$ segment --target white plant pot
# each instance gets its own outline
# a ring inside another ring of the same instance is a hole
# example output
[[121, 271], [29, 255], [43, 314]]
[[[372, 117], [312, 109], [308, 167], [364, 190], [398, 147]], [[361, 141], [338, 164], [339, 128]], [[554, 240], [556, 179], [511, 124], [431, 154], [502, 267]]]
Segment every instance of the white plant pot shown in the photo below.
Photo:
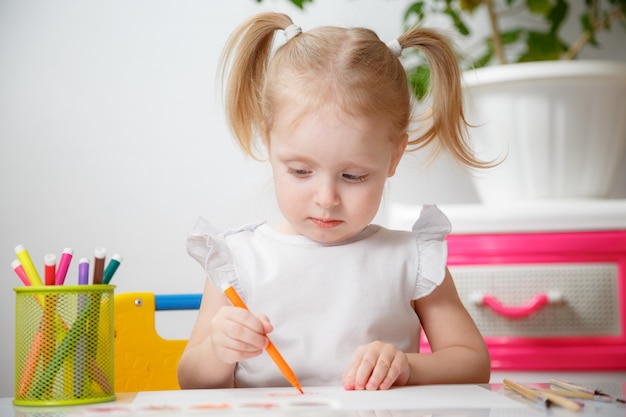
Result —
[[621, 164], [626, 163], [626, 63], [595, 61], [550, 61], [483, 68], [464, 73], [467, 121], [477, 127], [471, 130], [472, 144], [479, 158], [489, 160], [507, 157], [502, 164], [492, 169], [478, 171], [471, 176], [480, 198], [485, 203], [518, 200], [580, 198], [604, 198], [608, 196], [616, 180]]

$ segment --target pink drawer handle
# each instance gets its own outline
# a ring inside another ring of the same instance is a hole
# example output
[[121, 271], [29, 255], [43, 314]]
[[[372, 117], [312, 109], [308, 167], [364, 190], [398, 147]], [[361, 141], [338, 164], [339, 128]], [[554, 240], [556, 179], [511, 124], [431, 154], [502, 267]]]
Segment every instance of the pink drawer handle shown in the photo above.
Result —
[[554, 292], [540, 293], [531, 298], [527, 303], [517, 306], [506, 306], [494, 296], [490, 294], [476, 294], [471, 297], [474, 303], [488, 307], [498, 314], [505, 317], [516, 319], [528, 317], [537, 312], [550, 303], [560, 303], [564, 300], [561, 292]]

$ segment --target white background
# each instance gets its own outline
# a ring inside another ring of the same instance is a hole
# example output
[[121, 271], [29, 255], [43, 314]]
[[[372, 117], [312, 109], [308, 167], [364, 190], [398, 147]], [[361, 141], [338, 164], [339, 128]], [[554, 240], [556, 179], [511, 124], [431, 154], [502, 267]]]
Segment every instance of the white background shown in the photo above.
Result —
[[[77, 258], [93, 258], [94, 247], [101, 246], [125, 258], [114, 280], [116, 292], [151, 291], [158, 293], [200, 292], [203, 284], [203, 270], [186, 254], [185, 239], [200, 214], [222, 229], [258, 219], [277, 220], [268, 166], [244, 157], [228, 134], [216, 89], [215, 74], [219, 55], [228, 35], [243, 19], [261, 10], [285, 11], [305, 29], [324, 24], [372, 27], [384, 41], [399, 36], [406, 0], [317, 0], [303, 14], [285, 0], [268, 0], [260, 5], [254, 0], [207, 1], [193, 0], [56, 0], [0, 0], [0, 317], [0, 397], [13, 396], [15, 302], [13, 288], [22, 284], [10, 268], [16, 244], [24, 244], [42, 273], [45, 253], [60, 254], [65, 246], [75, 249], [75, 259], [66, 282], [75, 284]], [[389, 182], [386, 199], [412, 203], [474, 203], [479, 201], [467, 175], [445, 158], [425, 167], [421, 155], [406, 157], [396, 177]], [[589, 51], [586, 56], [626, 60], [625, 36], [604, 44], [603, 51]], [[192, 316], [178, 317], [164, 329], [174, 337], [185, 337], [191, 327]], [[613, 193], [615, 197], [626, 197], [623, 186]], [[376, 221], [385, 224], [384, 210]]]

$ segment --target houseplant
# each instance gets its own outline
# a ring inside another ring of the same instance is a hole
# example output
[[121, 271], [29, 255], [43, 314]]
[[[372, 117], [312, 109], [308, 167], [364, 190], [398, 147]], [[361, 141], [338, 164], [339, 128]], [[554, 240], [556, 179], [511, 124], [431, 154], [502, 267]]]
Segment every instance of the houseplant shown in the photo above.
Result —
[[[626, 153], [626, 63], [575, 60], [584, 47], [599, 47], [597, 33], [611, 31], [611, 35], [626, 37], [620, 26], [626, 27], [626, 0], [586, 0], [580, 2], [579, 31], [570, 39], [564, 39], [563, 28], [571, 6], [565, 0], [421, 0], [410, 3], [404, 18], [404, 25], [425, 25], [443, 19], [459, 38], [470, 37], [474, 41], [459, 54], [464, 71], [467, 118], [476, 127], [472, 132], [474, 146], [479, 156], [486, 160], [503, 159], [500, 165], [483, 173], [475, 173], [472, 177], [479, 196], [483, 202], [555, 198], [602, 198], [609, 194]], [[409, 52], [407, 71], [417, 96], [422, 97], [427, 91], [428, 69], [417, 52]], [[476, 36], [475, 28], [489, 28]], [[482, 13], [482, 25], [475, 20]]]
[[[457, 35], [467, 38], [474, 36], [476, 31], [469, 22], [482, 12], [488, 20], [484, 24], [490, 29], [485, 33], [479, 34], [477, 41], [482, 47], [475, 53], [459, 53], [463, 66], [467, 69], [479, 68], [495, 63], [500, 65], [515, 62], [527, 62], [566, 59], [570, 60], [576, 57], [586, 46], [598, 47], [597, 33], [609, 31], [620, 23], [626, 29], [626, 0], [580, 0], [582, 7], [579, 14], [580, 31], [574, 34], [572, 39], [565, 39], [563, 35], [564, 24], [570, 12], [570, 6], [567, 0], [418, 0], [409, 5], [404, 16], [404, 26], [425, 25], [429, 19], [440, 17], [446, 18]], [[410, 70], [410, 74], [424, 71], [420, 65], [415, 65]]]

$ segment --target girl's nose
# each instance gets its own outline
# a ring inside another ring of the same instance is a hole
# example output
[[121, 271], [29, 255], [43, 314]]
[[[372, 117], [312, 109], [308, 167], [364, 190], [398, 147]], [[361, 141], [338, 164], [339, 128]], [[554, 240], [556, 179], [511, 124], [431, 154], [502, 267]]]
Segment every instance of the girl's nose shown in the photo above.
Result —
[[336, 186], [332, 181], [324, 181], [318, 188], [315, 195], [315, 203], [323, 208], [331, 208], [339, 205], [340, 199]]

